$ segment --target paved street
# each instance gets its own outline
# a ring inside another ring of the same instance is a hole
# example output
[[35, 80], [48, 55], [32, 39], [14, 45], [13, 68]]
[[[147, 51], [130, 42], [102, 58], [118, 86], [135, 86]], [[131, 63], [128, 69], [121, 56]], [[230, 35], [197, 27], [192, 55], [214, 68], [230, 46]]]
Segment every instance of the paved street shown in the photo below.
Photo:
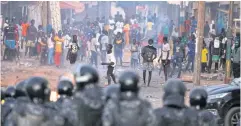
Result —
[[[71, 72], [71, 67], [74, 71], [74, 66], [68, 66], [64, 68], [57, 68], [54, 66], [39, 66], [39, 64], [36, 60], [32, 59], [29, 59], [24, 61], [20, 61], [20, 65], [16, 65], [16, 63], [2, 61], [1, 68], [1, 86], [5, 87], [9, 85], [13, 85], [21, 80], [25, 79], [31, 76], [41, 76], [45, 77], [49, 80], [51, 89], [56, 91], [57, 81], [59, 76], [67, 72]], [[143, 85], [142, 72], [142, 70], [136, 70], [136, 71], [140, 76], [140, 85], [141, 89], [140, 92], [140, 96], [148, 100], [152, 103], [155, 108], [161, 106], [162, 104], [162, 96], [163, 92], [162, 89], [164, 81], [163, 74], [163, 72], [160, 77], [158, 71], [159, 70], [154, 71], [150, 87], [147, 87]], [[107, 84], [106, 73], [106, 69], [101, 66], [99, 66], [98, 70], [100, 74], [100, 86], [103, 87], [106, 82]], [[202, 80], [202, 85], [207, 85], [221, 83], [223, 82], [216, 80], [212, 81]], [[129, 67], [125, 68], [117, 66], [116, 73], [117, 74], [126, 69], [130, 69]], [[186, 85], [189, 90], [193, 88], [195, 86], [194, 85], [190, 83], [186, 83]], [[190, 77], [190, 74], [186, 74], [189, 75]], [[147, 77], [148, 79], [148, 74]]]

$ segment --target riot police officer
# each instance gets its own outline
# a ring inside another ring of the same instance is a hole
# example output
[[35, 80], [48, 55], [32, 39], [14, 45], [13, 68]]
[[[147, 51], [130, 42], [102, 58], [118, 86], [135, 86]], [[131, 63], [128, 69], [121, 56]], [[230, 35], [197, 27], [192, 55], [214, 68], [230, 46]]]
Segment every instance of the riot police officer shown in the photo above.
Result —
[[72, 82], [70, 82], [72, 81], [66, 78], [63, 77], [59, 80], [57, 89], [59, 97], [55, 104], [57, 108], [55, 109], [60, 109], [61, 106], [64, 100], [64, 99], [68, 99], [72, 98], [73, 90], [74, 87]]
[[1, 106], [4, 102], [5, 98], [5, 91], [2, 87], [1, 89]]
[[[50, 90], [48, 87], [48, 81], [45, 79], [41, 77], [32, 77], [27, 80], [26, 81], [26, 92], [29, 97], [30, 101], [31, 102], [26, 103], [25, 106], [21, 106], [17, 108], [14, 108], [14, 109], [10, 115], [8, 116], [6, 121], [4, 125], [6, 126], [10, 126], [14, 125], [19, 126], [28, 126], [53, 125], [53, 126], [62, 125], [64, 121], [58, 116], [51, 111], [45, 108], [43, 104], [45, 103], [47, 99], [49, 99]], [[49, 114], [52, 113], [54, 114]]]
[[130, 71], [126, 71], [121, 75], [119, 79], [120, 87], [120, 98], [118, 99], [110, 99], [106, 105], [104, 109], [103, 115], [102, 118], [103, 126], [111, 126], [115, 125], [122, 126], [151, 126], [155, 125], [156, 121], [155, 122], [156, 119], [150, 103], [146, 101], [139, 98], [138, 95], [139, 89], [138, 85], [139, 79], [138, 75], [135, 73]]
[[26, 104], [26, 102], [30, 102], [29, 101], [26, 91], [26, 81], [24, 80], [22, 81], [20, 81], [20, 82], [16, 84], [16, 101], [19, 106], [21, 103]]
[[[6, 96], [7, 98], [5, 103], [2, 108], [2, 125], [9, 114], [10, 114], [12, 110], [21, 106], [23, 106], [29, 101], [25, 90], [25, 81], [22, 81], [16, 84], [16, 88], [12, 86], [8, 87], [6, 91]], [[21, 110], [20, 108], [19, 111]]]
[[206, 107], [207, 102], [207, 98], [208, 94], [207, 93], [204, 89], [199, 88], [195, 88], [197, 89], [193, 89], [190, 93], [190, 97], [189, 95], [190, 100], [190, 104], [192, 108], [193, 109], [197, 111], [198, 113], [198, 122], [200, 126], [216, 126], [217, 124], [217, 120], [214, 115], [210, 112], [206, 110], [203, 109]]
[[197, 126], [197, 113], [186, 107], [184, 103], [184, 98], [186, 90], [186, 88], [182, 81], [177, 79], [169, 79], [164, 86], [163, 105], [165, 105], [161, 108], [155, 110], [155, 113], [158, 118], [158, 126]]
[[104, 100], [103, 95], [101, 88], [97, 85], [99, 80], [99, 76], [97, 71], [92, 66], [86, 65], [79, 65], [75, 74], [76, 90], [73, 97], [73, 100], [69, 99], [68, 100], [64, 100], [61, 111], [61, 115], [63, 115], [67, 121], [68, 126], [69, 125], [80, 126], [100, 126], [101, 124], [101, 115], [104, 104]]
[[1, 124], [3, 125], [7, 117], [11, 112], [15, 105], [16, 101], [16, 90], [14, 86], [11, 86], [7, 87], [7, 88], [5, 92], [5, 99], [4, 103], [1, 107]]
[[119, 98], [120, 85], [118, 84], [112, 84], [108, 86], [104, 89], [105, 99], [106, 102], [111, 99], [115, 99]]

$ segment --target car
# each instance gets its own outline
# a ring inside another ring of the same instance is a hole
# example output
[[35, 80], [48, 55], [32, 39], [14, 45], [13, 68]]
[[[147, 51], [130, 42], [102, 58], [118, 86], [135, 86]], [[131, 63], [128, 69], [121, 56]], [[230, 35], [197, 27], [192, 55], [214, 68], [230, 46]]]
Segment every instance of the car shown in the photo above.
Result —
[[240, 120], [240, 94], [241, 78], [236, 78], [229, 84], [224, 84], [209, 86], [205, 87], [206, 90], [208, 94], [207, 104], [206, 109], [213, 113], [218, 119], [218, 124], [222, 124], [225, 126], [238, 126], [238, 124]]

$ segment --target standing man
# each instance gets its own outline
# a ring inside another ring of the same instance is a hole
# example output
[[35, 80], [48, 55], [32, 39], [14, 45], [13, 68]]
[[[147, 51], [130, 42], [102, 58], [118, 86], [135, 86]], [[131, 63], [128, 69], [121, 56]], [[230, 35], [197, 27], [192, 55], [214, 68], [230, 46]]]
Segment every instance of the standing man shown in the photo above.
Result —
[[131, 54], [131, 66], [134, 70], [135, 69], [137, 68], [138, 60], [138, 45], [135, 39], [133, 39], [133, 43], [131, 45], [131, 50], [130, 48]]
[[208, 23], [208, 21], [206, 21], [204, 28], [204, 38], [208, 38], [209, 33], [210, 31], [210, 27]]
[[54, 37], [55, 45], [55, 52], [54, 61], [57, 68], [61, 67], [60, 66], [61, 59], [61, 55], [63, 50], [62, 51], [63, 47], [62, 49], [63, 44], [61, 44], [65, 41], [64, 40], [62, 37], [62, 33], [61, 29], [58, 33], [58, 35]]
[[116, 25], [115, 23], [116, 28], [114, 32], [115, 36], [116, 35], [120, 32], [121, 33], [123, 33], [124, 21], [123, 23], [122, 19], [118, 20], [117, 19]]
[[208, 47], [210, 43], [208, 42], [210, 42], [209, 39], [210, 27], [207, 20], [206, 23], [204, 27], [204, 41], [207, 47]]
[[196, 32], [197, 24], [197, 19], [196, 21], [195, 16], [193, 16], [191, 20], [191, 34]]
[[111, 15], [109, 18], [109, 31], [108, 29], [109, 35], [109, 43], [110, 43], [114, 42], [112, 41], [114, 29], [115, 29], [115, 21], [112, 17]]
[[177, 74], [178, 72], [177, 78], [180, 78], [182, 69], [182, 65], [183, 59], [185, 55], [185, 49], [183, 43], [181, 43], [181, 37], [178, 38], [180, 39], [178, 39], [176, 47], [174, 48], [175, 52], [174, 55], [175, 65], [173, 67], [172, 74], [171, 72], [171, 77], [172, 77], [175, 71], [176, 67], [177, 65], [178, 67], [178, 69]]
[[240, 76], [240, 33], [236, 33], [235, 46], [232, 52], [232, 56], [233, 66], [232, 64], [233, 68], [233, 74], [234, 78], [239, 78]]
[[152, 75], [152, 71], [154, 68], [153, 60], [154, 62], [154, 60], [157, 56], [157, 50], [154, 46], [153, 48], [153, 40], [151, 39], [148, 40], [148, 45], [143, 48], [141, 52], [141, 56], [143, 57], [143, 76], [144, 84], [146, 84], [146, 71], [149, 71], [148, 83], [147, 86], [151, 85], [150, 84], [151, 79]]
[[[63, 38], [64, 38], [63, 49], [63, 53], [61, 59], [62, 64], [63, 68], [65, 65], [64, 66], [65, 62], [69, 48], [70, 40], [71, 40], [70, 33], [69, 34], [66, 30], [65, 33], [65, 34]], [[77, 40], [74, 41], [77, 42]]]
[[119, 59], [120, 63], [121, 67], [122, 65], [122, 61], [123, 55], [124, 43], [125, 45], [124, 40], [121, 33], [119, 32], [118, 31], [116, 38], [114, 40], [114, 53], [116, 60], [116, 64], [118, 59]]
[[100, 43], [101, 57], [101, 61], [104, 62], [106, 61], [106, 55], [107, 51], [106, 48], [109, 41], [108, 32], [107, 31], [103, 31], [103, 36], [99, 36], [102, 37], [100, 39]]
[[163, 33], [165, 37], [169, 37], [169, 30], [168, 23], [167, 23], [163, 26], [162, 30], [163, 28]]
[[10, 23], [7, 25], [5, 25], [4, 32], [4, 40], [5, 48], [3, 58], [3, 60], [9, 59], [7, 60], [13, 60], [14, 56], [13, 58], [14, 54], [14, 50], [17, 48], [15, 48], [16, 44], [16, 29], [12, 21], [11, 23]]
[[35, 25], [35, 20], [31, 20], [31, 24], [28, 28], [27, 31], [27, 45], [26, 45], [27, 47], [25, 51], [25, 57], [27, 54], [29, 50], [29, 57], [33, 56], [33, 54], [35, 50], [35, 44], [37, 37], [37, 32], [38, 34], [37, 29], [34, 25]]
[[172, 19], [171, 22], [169, 24], [169, 35], [171, 35], [173, 31], [174, 25], [174, 23]]
[[220, 57], [221, 47], [220, 49], [221, 45], [221, 44], [218, 36], [216, 36], [214, 41], [212, 53], [212, 62], [216, 63], [215, 64], [215, 74], [218, 70], [218, 65]]
[[175, 46], [176, 48], [176, 43], [178, 42], [176, 42], [178, 39], [179, 34], [178, 33], [178, 29], [176, 28], [175, 27], [174, 31], [173, 31], [171, 36], [172, 38], [171, 37], [173, 44], [171, 45], [172, 47], [172, 51], [171, 51], [173, 55], [175, 51], [174, 50]]
[[75, 64], [75, 63], [77, 59], [77, 53], [79, 49], [78, 42], [77, 44], [78, 39], [77, 41], [77, 35], [73, 35], [73, 38], [71, 43], [69, 43], [69, 48], [67, 56], [67, 58], [70, 62], [70, 64]]
[[196, 43], [195, 40], [196, 39], [194, 35], [192, 33], [191, 39], [187, 45], [188, 47], [188, 54], [187, 52], [188, 58], [188, 63], [187, 63], [185, 71], [187, 71], [189, 67], [190, 63], [192, 65], [191, 68], [192, 73], [194, 71], [194, 67], [195, 53], [195, 47], [196, 49], [195, 44]]
[[22, 42], [21, 47], [21, 48], [25, 48], [25, 52], [26, 51], [26, 47], [24, 47], [24, 44], [26, 46], [27, 40], [26, 35], [27, 37], [27, 30], [29, 26], [29, 22], [28, 24], [26, 19], [24, 19], [24, 21], [21, 26], [22, 28], [22, 37], [21, 44]]
[[[23, 24], [22, 19], [20, 19], [18, 25], [17, 23], [18, 35], [18, 41], [19, 45], [18, 50], [19, 52], [17, 53], [20, 53], [20, 49], [23, 49], [22, 46], [23, 48], [22, 44], [23, 46], [22, 39], [22, 22]], [[21, 51], [22, 53], [22, 50]]]
[[108, 44], [107, 49], [107, 58], [106, 62], [102, 62], [101, 65], [108, 65], [107, 70], [108, 85], [112, 84], [111, 83], [111, 77], [112, 79], [116, 85], [116, 81], [114, 73], [114, 69], [116, 65], [116, 60], [113, 53], [113, 49], [111, 48], [113, 48], [112, 44]]
[[97, 69], [98, 67], [97, 62], [98, 64], [97, 59], [98, 59], [97, 56], [98, 56], [97, 53], [97, 47], [99, 44], [96, 38], [96, 34], [94, 34], [89, 44], [87, 45], [89, 46], [88, 49], [89, 49], [91, 54], [91, 59], [90, 57], [91, 61], [91, 64], [94, 65], [94, 63]]
[[54, 51], [54, 40], [51, 39], [53, 38], [55, 33], [50, 33], [49, 35], [48, 33], [48, 38], [47, 42], [48, 48], [48, 65], [52, 65], [54, 63], [53, 59]]
[[41, 52], [41, 38], [42, 38], [44, 34], [43, 27], [44, 26], [40, 25], [38, 27], [37, 42], [36, 46], [37, 48], [37, 57], [38, 59]]
[[165, 80], [166, 82], [168, 78], [167, 79], [168, 75], [168, 70], [170, 62], [171, 57], [170, 52], [170, 46], [168, 42], [167, 41], [167, 37], [163, 37], [165, 38], [163, 39], [164, 43], [161, 50], [161, 54], [158, 60], [159, 63], [161, 59], [163, 67], [164, 70]]

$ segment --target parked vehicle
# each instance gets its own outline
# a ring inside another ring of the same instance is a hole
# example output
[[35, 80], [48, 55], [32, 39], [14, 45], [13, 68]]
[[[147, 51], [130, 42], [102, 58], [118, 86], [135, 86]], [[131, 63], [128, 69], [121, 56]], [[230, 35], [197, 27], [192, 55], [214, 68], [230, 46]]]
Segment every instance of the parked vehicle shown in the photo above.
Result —
[[238, 124], [240, 120], [240, 94], [241, 78], [236, 78], [229, 84], [225, 84], [210, 86], [205, 87], [208, 93], [208, 103], [206, 109], [207, 109], [219, 118], [217, 123], [224, 124], [224, 126], [238, 126]]

